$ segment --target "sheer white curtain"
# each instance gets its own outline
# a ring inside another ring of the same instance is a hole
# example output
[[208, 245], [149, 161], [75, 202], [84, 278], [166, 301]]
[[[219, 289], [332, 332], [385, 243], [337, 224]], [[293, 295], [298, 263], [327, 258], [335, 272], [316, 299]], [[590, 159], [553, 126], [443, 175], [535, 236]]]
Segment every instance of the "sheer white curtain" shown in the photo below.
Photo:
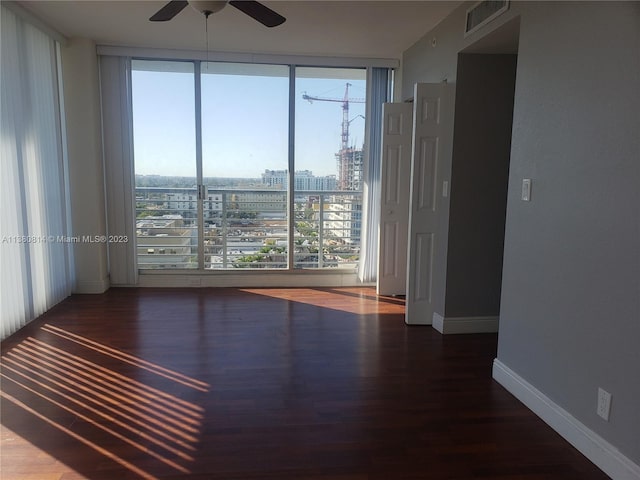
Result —
[[100, 77], [103, 127], [103, 149], [106, 181], [107, 227], [109, 236], [127, 236], [129, 242], [113, 242], [109, 244], [110, 284], [115, 285], [137, 285], [138, 278], [135, 229], [135, 180], [133, 162], [133, 146], [131, 80], [131, 57], [100, 56]]
[[69, 295], [73, 284], [70, 244], [65, 241], [69, 231], [67, 223], [68, 211], [60, 110], [57, 42], [3, 6], [1, 6], [1, 105], [0, 196], [2, 211], [0, 218], [0, 338], [6, 337]]
[[380, 216], [381, 180], [381, 145], [382, 123], [382, 105], [389, 100], [390, 92], [390, 70], [386, 68], [374, 68], [368, 68], [367, 77], [367, 100], [368, 110], [366, 115], [367, 121], [366, 129], [368, 154], [368, 160], [364, 173], [363, 202], [363, 213], [361, 237], [361, 254], [358, 274], [360, 281], [367, 283], [375, 281], [377, 277], [378, 233]]

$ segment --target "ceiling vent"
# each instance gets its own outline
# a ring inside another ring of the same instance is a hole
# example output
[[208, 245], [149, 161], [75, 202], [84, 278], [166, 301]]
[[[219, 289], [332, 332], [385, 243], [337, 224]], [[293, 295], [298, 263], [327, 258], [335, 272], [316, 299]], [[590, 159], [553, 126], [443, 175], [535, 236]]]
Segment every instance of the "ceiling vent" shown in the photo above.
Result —
[[487, 0], [479, 2], [476, 4], [466, 12], [465, 36], [466, 36], [476, 31], [509, 9], [509, 0], [503, 0], [491, 1]]

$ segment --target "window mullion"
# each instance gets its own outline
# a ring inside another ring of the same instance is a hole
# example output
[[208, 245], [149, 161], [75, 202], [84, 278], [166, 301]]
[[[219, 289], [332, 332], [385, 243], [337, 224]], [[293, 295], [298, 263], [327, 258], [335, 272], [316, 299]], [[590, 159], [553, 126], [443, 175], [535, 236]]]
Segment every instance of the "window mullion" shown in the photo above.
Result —
[[289, 108], [288, 131], [288, 168], [289, 172], [288, 179], [288, 202], [287, 207], [288, 229], [288, 270], [293, 270], [295, 266], [294, 236], [295, 228], [295, 133], [295, 96], [296, 92], [295, 73], [296, 65], [290, 65], [289, 74]]
[[201, 62], [197, 61], [194, 64], [195, 107], [195, 124], [196, 146], [196, 157], [197, 209], [198, 255], [198, 270], [204, 270], [204, 213], [203, 209], [204, 201], [204, 197], [206, 197], [206, 189], [203, 184], [202, 138], [202, 113], [201, 68]]

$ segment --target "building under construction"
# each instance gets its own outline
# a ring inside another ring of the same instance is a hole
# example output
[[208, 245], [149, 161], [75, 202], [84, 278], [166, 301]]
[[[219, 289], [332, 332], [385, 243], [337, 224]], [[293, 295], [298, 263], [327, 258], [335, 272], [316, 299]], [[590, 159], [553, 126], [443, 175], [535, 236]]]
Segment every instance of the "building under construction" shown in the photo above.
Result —
[[349, 147], [336, 153], [336, 157], [338, 169], [338, 190], [361, 191], [362, 187], [364, 160], [363, 150]]
[[340, 150], [336, 155], [338, 175], [338, 179], [337, 184], [338, 190], [351, 191], [360, 191], [362, 187], [363, 170], [364, 160], [363, 150], [349, 145], [349, 128], [352, 121], [359, 117], [365, 118], [360, 115], [352, 119], [349, 119], [349, 107], [350, 103], [365, 103], [365, 99], [349, 98], [349, 91], [350, 83], [346, 83], [345, 92], [343, 99], [312, 96], [305, 93], [302, 97], [310, 102], [315, 101], [320, 101], [337, 102], [341, 103], [343, 112], [341, 138], [341, 146]]

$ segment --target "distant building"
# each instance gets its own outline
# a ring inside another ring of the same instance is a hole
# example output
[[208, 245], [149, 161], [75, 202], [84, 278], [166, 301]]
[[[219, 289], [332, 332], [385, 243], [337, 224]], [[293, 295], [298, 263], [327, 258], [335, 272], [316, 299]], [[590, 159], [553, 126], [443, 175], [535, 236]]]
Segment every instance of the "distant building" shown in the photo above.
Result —
[[323, 220], [325, 230], [329, 232], [335, 237], [340, 239], [341, 243], [356, 246], [360, 246], [362, 221], [362, 202], [360, 198], [350, 198], [339, 196], [334, 196], [333, 200], [328, 206]]
[[[186, 217], [190, 217], [195, 218], [197, 211], [197, 195], [195, 191], [191, 190], [186, 192], [166, 193], [166, 199], [165, 208], [171, 211], [176, 212]], [[203, 213], [205, 219], [218, 218], [222, 209], [222, 205], [223, 199], [221, 193], [207, 194], [207, 198], [203, 203]]]
[[276, 188], [286, 190], [288, 185], [288, 170], [267, 170], [262, 174], [262, 183], [267, 186], [272, 188]]
[[[295, 191], [335, 191], [337, 187], [337, 179], [335, 175], [323, 176], [314, 176], [312, 171], [307, 170], [295, 171], [294, 184]], [[262, 183], [272, 188], [286, 189], [288, 185], [288, 170], [266, 170], [262, 175]]]
[[286, 212], [287, 206], [287, 194], [283, 192], [253, 190], [251, 191], [231, 191], [224, 194], [227, 196], [226, 203], [227, 212], [235, 210], [241, 212], [253, 212], [259, 214], [263, 212]]
[[339, 190], [356, 191], [362, 191], [364, 166], [364, 153], [362, 149], [350, 148], [335, 154], [338, 164], [338, 180], [337, 184]]
[[142, 269], [165, 268], [187, 268], [192, 259], [192, 229], [185, 227], [182, 215], [163, 215], [161, 216], [148, 216], [136, 221], [137, 250], [138, 266]]

